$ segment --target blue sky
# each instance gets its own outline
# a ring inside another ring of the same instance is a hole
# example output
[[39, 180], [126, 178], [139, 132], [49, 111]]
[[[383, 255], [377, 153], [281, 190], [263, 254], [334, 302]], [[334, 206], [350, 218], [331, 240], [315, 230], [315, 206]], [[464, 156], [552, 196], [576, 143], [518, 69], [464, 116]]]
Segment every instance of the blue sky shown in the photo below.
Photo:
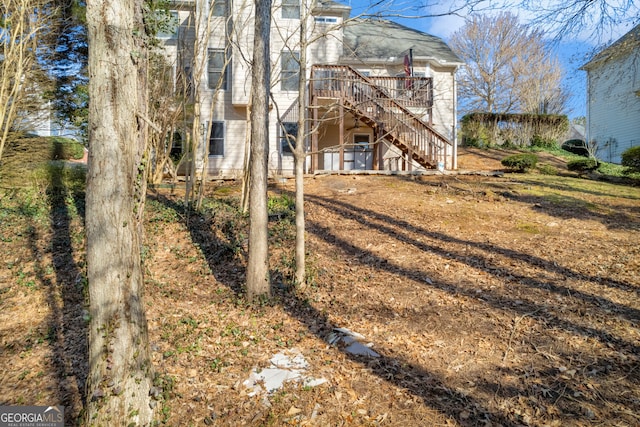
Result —
[[[632, 28], [630, 23], [607, 29], [600, 37], [594, 37], [588, 23], [584, 24], [582, 33], [569, 35], [554, 45], [554, 49], [564, 69], [565, 74], [564, 83], [571, 95], [568, 103], [566, 112], [570, 118], [586, 115], [586, 72], [578, 69], [587, 62], [592, 52], [600, 46], [608, 44], [621, 36]], [[458, 16], [452, 15], [429, 18], [408, 18], [400, 16], [414, 16], [426, 13], [412, 10], [413, 6], [407, 7], [402, 6], [404, 0], [391, 0], [396, 4], [387, 6], [379, 13], [384, 17], [398, 22], [404, 25], [443, 38], [446, 42], [451, 35], [465, 23], [465, 13], [463, 12]], [[366, 11], [371, 0], [341, 0], [353, 7], [352, 16]], [[447, 1], [445, 5], [434, 5], [427, 10], [431, 13], [441, 12], [452, 5], [454, 1]], [[513, 13], [518, 15], [523, 23], [527, 23], [527, 17], [532, 14], [516, 9], [508, 9]], [[607, 0], [612, 3], [618, 0]], [[418, 4], [413, 0], [411, 4]]]

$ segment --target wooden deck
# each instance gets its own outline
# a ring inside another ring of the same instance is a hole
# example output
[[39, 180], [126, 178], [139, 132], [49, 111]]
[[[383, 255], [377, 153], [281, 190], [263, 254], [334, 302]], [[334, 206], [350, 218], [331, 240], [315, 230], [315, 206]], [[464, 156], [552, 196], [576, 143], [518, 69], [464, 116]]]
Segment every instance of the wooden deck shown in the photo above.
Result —
[[[310, 104], [312, 129], [319, 125], [318, 110], [330, 104], [338, 106], [340, 120], [348, 112], [360, 122], [374, 130], [375, 141], [383, 139], [389, 141], [401, 151], [406, 160], [407, 170], [411, 172], [411, 160], [428, 169], [435, 169], [440, 165], [446, 168], [453, 168], [453, 160], [446, 152], [453, 152], [452, 142], [435, 130], [431, 122], [433, 103], [433, 82], [431, 78], [421, 77], [367, 77], [350, 67], [342, 65], [316, 65], [312, 67], [310, 89]], [[312, 153], [318, 153], [317, 131], [312, 137]], [[411, 109], [419, 109], [423, 112], [421, 119]], [[317, 155], [312, 161], [312, 170], [318, 165]]]

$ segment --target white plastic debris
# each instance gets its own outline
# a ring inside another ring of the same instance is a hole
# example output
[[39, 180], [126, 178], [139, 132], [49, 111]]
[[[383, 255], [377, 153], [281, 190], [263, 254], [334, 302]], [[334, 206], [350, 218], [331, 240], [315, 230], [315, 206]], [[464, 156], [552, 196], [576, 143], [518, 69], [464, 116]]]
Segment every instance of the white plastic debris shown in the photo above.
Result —
[[343, 348], [347, 352], [353, 355], [372, 357], [381, 357], [378, 353], [371, 349], [374, 343], [364, 343], [361, 341], [365, 341], [365, 337], [358, 333], [345, 328], [334, 328], [327, 338], [327, 342], [331, 345], [335, 345]]
[[271, 393], [283, 387], [284, 383], [288, 381], [302, 381], [304, 386], [313, 387], [328, 382], [323, 378], [318, 378], [309, 377], [304, 374], [309, 365], [299, 350], [294, 348], [289, 350], [278, 353], [270, 359], [270, 367], [263, 369], [254, 368], [248, 379], [243, 382], [244, 386], [249, 389], [248, 395], [253, 396], [265, 392]]

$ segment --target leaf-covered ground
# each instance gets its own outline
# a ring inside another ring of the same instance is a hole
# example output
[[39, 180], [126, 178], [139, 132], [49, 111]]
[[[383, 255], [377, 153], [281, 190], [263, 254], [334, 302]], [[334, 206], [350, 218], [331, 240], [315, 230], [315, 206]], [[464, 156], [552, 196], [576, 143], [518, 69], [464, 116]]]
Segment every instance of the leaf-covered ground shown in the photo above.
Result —
[[[286, 203], [294, 188], [292, 181], [271, 186], [274, 214], [270, 225], [274, 299], [248, 304], [242, 291], [247, 245], [246, 219], [236, 213], [239, 186], [228, 182], [212, 184], [203, 215], [184, 212], [179, 193], [165, 188], [149, 194], [145, 248], [146, 300], [154, 362], [164, 393], [158, 404], [158, 421], [173, 426], [227, 425], [536, 426], [640, 426], [640, 189], [566, 176], [509, 173], [501, 177], [470, 175], [425, 176], [416, 179], [400, 176], [319, 176], [305, 180], [309, 284], [301, 290], [288, 282], [293, 267], [291, 215]], [[81, 414], [86, 364], [86, 321], [81, 192], [48, 193], [28, 203], [6, 190], [0, 200], [0, 229], [4, 259], [0, 267], [0, 404], [65, 404], [69, 425]], [[244, 384], [253, 370], [268, 369], [271, 357], [280, 352], [302, 355], [308, 364], [305, 375], [327, 381], [315, 387], [292, 383], [270, 394], [253, 394]], [[329, 344], [333, 328], [346, 328], [361, 335], [378, 357], [352, 355], [344, 346]], [[500, 151], [464, 150], [459, 157], [461, 170], [499, 170]], [[545, 161], [561, 170], [563, 161], [549, 156]]]

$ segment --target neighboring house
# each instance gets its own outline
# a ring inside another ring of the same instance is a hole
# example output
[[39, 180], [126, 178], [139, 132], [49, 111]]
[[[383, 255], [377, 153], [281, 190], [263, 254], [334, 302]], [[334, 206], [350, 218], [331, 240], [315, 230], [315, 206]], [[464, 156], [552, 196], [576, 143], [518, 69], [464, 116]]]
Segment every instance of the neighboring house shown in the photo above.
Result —
[[587, 72], [587, 140], [597, 145], [597, 157], [607, 162], [620, 163], [622, 153], [629, 148], [640, 144], [640, 24], [610, 46], [599, 53], [590, 61], [581, 67]]
[[570, 123], [569, 128], [566, 135], [565, 135], [564, 139], [561, 143], [567, 140], [580, 140], [586, 143], [586, 130], [584, 125], [574, 123]]
[[59, 122], [55, 118], [54, 111], [50, 102], [37, 98], [34, 104], [37, 107], [32, 107], [18, 113], [14, 123], [14, 129], [29, 134], [43, 137], [56, 136], [61, 136], [78, 140], [80, 139], [78, 131], [70, 125], [66, 128], [60, 126]]
[[[441, 168], [456, 169], [456, 71], [462, 62], [441, 39], [388, 21], [367, 19], [350, 19], [351, 7], [336, 2], [322, 1], [303, 5], [297, 0], [275, 0], [271, 36], [272, 103], [270, 116], [269, 169], [272, 175], [293, 175], [293, 157], [286, 136], [298, 134], [298, 84], [300, 76], [300, 18], [308, 15], [307, 22], [309, 45], [306, 50], [307, 70], [306, 128], [307, 172], [368, 170], [405, 171]], [[165, 39], [165, 54], [176, 61], [176, 75], [186, 77], [189, 86], [200, 88], [203, 129], [209, 129], [207, 151], [199, 153], [199, 157], [208, 156], [209, 177], [241, 177], [245, 158], [251, 79], [250, 65], [253, 40], [253, 2], [233, 2], [222, 0], [174, 0], [179, 30]], [[208, 16], [209, 36], [205, 46], [194, 46], [199, 16]], [[197, 60], [206, 54], [206, 61]], [[205, 70], [197, 64], [206, 64]]]

